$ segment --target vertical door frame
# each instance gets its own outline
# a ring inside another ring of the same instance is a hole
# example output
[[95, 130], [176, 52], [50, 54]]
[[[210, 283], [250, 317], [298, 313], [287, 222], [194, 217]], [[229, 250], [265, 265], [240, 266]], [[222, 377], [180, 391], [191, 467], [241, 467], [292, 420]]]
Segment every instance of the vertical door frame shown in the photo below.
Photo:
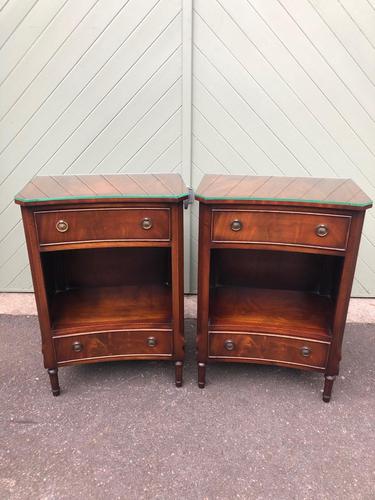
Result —
[[[181, 172], [186, 184], [191, 187], [192, 179], [192, 80], [192, 43], [193, 0], [182, 0], [182, 161]], [[184, 214], [184, 259], [185, 263], [184, 268], [184, 273], [185, 293], [191, 292], [191, 274], [192, 270], [191, 259], [191, 210], [186, 210]]]

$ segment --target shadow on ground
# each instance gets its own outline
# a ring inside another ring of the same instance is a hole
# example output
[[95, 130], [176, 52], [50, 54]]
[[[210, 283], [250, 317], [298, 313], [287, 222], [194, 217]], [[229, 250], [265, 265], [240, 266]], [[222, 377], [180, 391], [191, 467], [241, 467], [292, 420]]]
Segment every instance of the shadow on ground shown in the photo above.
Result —
[[121, 362], [64, 368], [60, 370], [61, 397], [53, 398], [50, 392], [48, 378], [42, 366], [36, 317], [1, 316], [0, 321], [0, 498], [9, 499], [39, 498], [48, 499], [112, 498], [209, 499], [256, 498], [269, 499], [374, 499], [375, 431], [374, 427], [375, 387], [374, 355], [375, 325], [351, 325], [347, 328], [341, 374], [335, 384], [332, 402], [326, 405], [321, 399], [323, 375], [281, 368], [250, 365], [213, 365], [208, 367], [206, 390], [197, 389], [194, 356], [195, 321], [186, 321], [187, 353], [183, 388], [175, 389], [172, 364], [160, 362]]

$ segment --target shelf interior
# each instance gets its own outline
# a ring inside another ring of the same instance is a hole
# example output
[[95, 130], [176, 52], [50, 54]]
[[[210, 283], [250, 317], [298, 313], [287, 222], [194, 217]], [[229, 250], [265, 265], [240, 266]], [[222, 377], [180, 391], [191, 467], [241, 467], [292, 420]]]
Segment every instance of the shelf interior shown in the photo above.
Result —
[[330, 298], [307, 292], [291, 290], [264, 289], [245, 287], [216, 287], [212, 299], [212, 307], [210, 319], [210, 330], [232, 330], [260, 332], [301, 336], [322, 339], [329, 337], [334, 304]]
[[170, 327], [171, 315], [171, 287], [160, 285], [131, 285], [129, 286], [101, 287], [85, 288], [60, 292], [54, 295], [51, 308], [53, 321], [53, 329], [56, 334], [73, 329], [77, 331], [91, 330], [98, 328], [110, 329], [117, 328], [143, 328]]
[[172, 324], [172, 302], [170, 260], [170, 248], [102, 248], [98, 249], [62, 251], [53, 252], [43, 255], [43, 262], [49, 301], [51, 324], [54, 335], [60, 335], [90, 331], [107, 331], [115, 329], [151, 329], [155, 328], [170, 329]]
[[211, 260], [209, 325], [210, 330], [261, 332], [326, 340], [330, 340], [336, 300], [338, 277], [342, 264], [342, 259], [334, 256], [268, 251], [220, 249], [212, 251]]

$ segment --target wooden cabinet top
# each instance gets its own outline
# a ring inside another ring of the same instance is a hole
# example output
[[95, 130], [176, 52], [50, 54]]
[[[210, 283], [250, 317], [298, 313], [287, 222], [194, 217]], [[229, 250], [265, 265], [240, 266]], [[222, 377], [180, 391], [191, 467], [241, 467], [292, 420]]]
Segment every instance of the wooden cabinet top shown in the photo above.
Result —
[[230, 175], [205, 175], [196, 191], [196, 198], [202, 203], [236, 203], [299, 206], [315, 206], [327, 208], [337, 208], [355, 210], [364, 210], [372, 206], [372, 202], [364, 192], [350, 179], [299, 177], [273, 177]]
[[147, 201], [174, 202], [182, 200], [188, 197], [188, 190], [179, 174], [116, 174], [114, 175], [80, 175], [58, 176], [41, 176], [33, 178], [15, 197], [15, 202], [21, 205], [50, 205], [75, 203], [79, 202], [86, 203], [92, 203], [100, 201], [99, 203], [125, 201]]

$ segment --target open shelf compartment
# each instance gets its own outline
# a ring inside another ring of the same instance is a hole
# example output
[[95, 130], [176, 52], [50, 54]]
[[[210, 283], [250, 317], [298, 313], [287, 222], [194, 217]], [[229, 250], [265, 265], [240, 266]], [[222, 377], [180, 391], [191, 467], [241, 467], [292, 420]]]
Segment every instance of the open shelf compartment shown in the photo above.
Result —
[[334, 256], [241, 249], [213, 249], [211, 255], [210, 297], [209, 326], [210, 331], [260, 332], [324, 340], [330, 339], [337, 292], [338, 275], [341, 271], [342, 258]]
[[51, 324], [54, 335], [60, 335], [90, 331], [109, 331], [119, 329], [172, 329], [172, 308], [170, 248], [112, 248], [62, 251], [43, 254], [43, 263], [48, 294]]

